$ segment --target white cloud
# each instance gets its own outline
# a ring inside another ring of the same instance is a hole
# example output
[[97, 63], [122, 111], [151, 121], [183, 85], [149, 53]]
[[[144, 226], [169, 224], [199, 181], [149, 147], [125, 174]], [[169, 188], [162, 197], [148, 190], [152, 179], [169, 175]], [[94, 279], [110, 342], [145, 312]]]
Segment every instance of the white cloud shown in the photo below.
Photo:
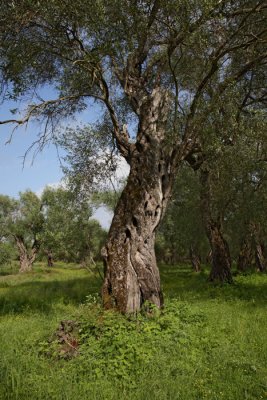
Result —
[[130, 169], [129, 165], [125, 160], [124, 158], [120, 157], [118, 164], [118, 169], [117, 167], [116, 175], [117, 179], [119, 179], [126, 178], [129, 174]]
[[93, 213], [92, 218], [97, 220], [104, 229], [108, 230], [111, 224], [112, 219], [113, 217], [113, 213], [104, 206], [101, 206]]
[[43, 192], [45, 189], [45, 188], [49, 187], [55, 189], [60, 187], [64, 187], [64, 185], [62, 181], [58, 181], [60, 182], [49, 183], [47, 184], [43, 187], [39, 189], [35, 192], [36, 194], [39, 198], [41, 197]]

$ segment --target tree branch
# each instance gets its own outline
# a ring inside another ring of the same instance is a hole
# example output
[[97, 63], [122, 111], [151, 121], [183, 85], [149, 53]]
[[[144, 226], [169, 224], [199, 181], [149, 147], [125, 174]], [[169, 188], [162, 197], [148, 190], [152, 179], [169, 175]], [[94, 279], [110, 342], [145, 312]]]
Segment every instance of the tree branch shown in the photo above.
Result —
[[51, 105], [58, 104], [59, 104], [65, 101], [74, 100], [78, 99], [82, 97], [88, 97], [92, 95], [86, 94], [77, 94], [79, 95], [64, 96], [57, 99], [56, 99], [45, 101], [39, 104], [29, 106], [29, 109], [24, 118], [20, 119], [12, 119], [4, 120], [0, 121], [0, 125], [7, 124], [13, 124], [22, 125], [27, 123], [32, 117], [36, 115], [40, 112], [45, 110], [45, 109]]

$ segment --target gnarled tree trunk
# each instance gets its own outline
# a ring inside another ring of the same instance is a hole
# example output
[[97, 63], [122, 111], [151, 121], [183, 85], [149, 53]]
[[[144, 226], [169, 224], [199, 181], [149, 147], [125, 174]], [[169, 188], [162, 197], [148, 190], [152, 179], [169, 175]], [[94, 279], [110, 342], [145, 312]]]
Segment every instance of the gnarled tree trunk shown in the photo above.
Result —
[[16, 235], [15, 239], [18, 250], [19, 251], [20, 267], [19, 271], [20, 273], [32, 271], [32, 267], [37, 255], [39, 247], [39, 243], [35, 240], [31, 248], [30, 252], [28, 252], [28, 250], [26, 246], [22, 237]]
[[126, 186], [117, 205], [109, 233], [107, 242], [102, 253], [104, 257], [105, 269], [105, 277], [102, 292], [103, 303], [105, 308], [114, 308], [124, 313], [132, 313], [137, 312], [145, 301], [151, 302], [160, 308], [163, 302], [160, 284], [160, 277], [154, 250], [155, 238], [155, 231], [162, 217], [169, 197], [173, 179], [170, 170], [170, 157], [163, 151], [163, 142], [165, 138], [165, 126], [167, 119], [167, 111], [164, 105], [164, 95], [154, 92], [152, 99], [147, 108], [143, 111], [136, 143], [133, 147], [130, 158], [130, 172]]
[[209, 171], [202, 168], [200, 172], [201, 192], [201, 201], [203, 220], [207, 236], [211, 247], [212, 257], [212, 266], [209, 278], [210, 281], [226, 282], [230, 283], [232, 282], [231, 267], [231, 259], [230, 254], [229, 247], [221, 232], [220, 226], [219, 222], [215, 221], [212, 216], [211, 209], [211, 199], [209, 179]]
[[145, 301], [149, 301], [160, 307], [162, 303], [162, 295], [160, 287], [160, 278], [154, 250], [155, 238], [155, 231], [166, 207], [170, 184], [163, 161], [160, 157], [160, 152], [156, 155], [137, 155], [132, 161], [132, 167], [127, 184], [117, 205], [109, 233], [109, 237], [103, 252], [106, 270], [102, 294], [105, 308], [117, 308], [120, 312], [137, 312]]

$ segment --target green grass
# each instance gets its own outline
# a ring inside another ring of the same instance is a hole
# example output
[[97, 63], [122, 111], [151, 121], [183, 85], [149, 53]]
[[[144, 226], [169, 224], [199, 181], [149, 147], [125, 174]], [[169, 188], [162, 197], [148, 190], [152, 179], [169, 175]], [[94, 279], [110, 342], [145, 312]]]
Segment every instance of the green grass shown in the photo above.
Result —
[[[112, 312], [103, 312], [95, 300], [101, 285], [99, 278], [74, 265], [57, 264], [53, 269], [47, 269], [38, 263], [32, 273], [21, 275], [15, 274], [16, 269], [2, 271], [0, 278], [0, 399], [37, 400], [55, 399], [102, 400], [120, 399], [155, 400], [192, 400], [211, 399], [238, 400], [267, 399], [267, 326], [266, 322], [267, 286], [267, 275], [253, 274], [235, 277], [235, 285], [215, 286], [208, 283], [206, 273], [194, 274], [187, 266], [161, 267], [163, 289], [165, 294], [165, 309], [161, 314], [152, 309], [150, 314], [142, 313], [134, 318], [126, 318]], [[79, 320], [78, 356], [66, 361], [61, 355], [62, 348], [52, 334], [57, 330], [60, 320]]]

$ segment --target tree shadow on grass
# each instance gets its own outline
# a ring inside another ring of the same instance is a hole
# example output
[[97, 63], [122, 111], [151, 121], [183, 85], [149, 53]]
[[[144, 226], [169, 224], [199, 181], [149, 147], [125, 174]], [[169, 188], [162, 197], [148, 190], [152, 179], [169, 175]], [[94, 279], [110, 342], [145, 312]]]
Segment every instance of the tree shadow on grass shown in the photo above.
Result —
[[18, 272], [18, 268], [17, 266], [13, 267], [11, 266], [7, 266], [9, 267], [0, 267], [0, 277], [3, 276], [13, 275], [14, 274]]
[[[224, 301], [226, 302], [240, 300], [248, 304], [260, 306], [266, 306], [267, 300], [267, 275], [252, 274], [252, 276], [237, 278], [235, 283], [231, 285], [214, 285], [207, 281], [208, 271], [204, 271], [200, 273], [195, 273], [188, 267], [169, 267], [165, 266], [161, 268], [161, 273], [163, 289], [168, 298], [175, 298], [192, 303], [213, 300]], [[50, 313], [56, 304], [69, 304], [78, 305], [86, 300], [86, 296], [99, 293], [101, 285], [101, 281], [99, 277], [91, 276], [67, 280], [41, 281], [30, 281], [19, 283], [13, 286], [3, 283], [2, 288], [4, 293], [0, 294], [0, 316], [8, 314], [19, 314], [28, 311], [36, 311], [44, 313]]]
[[53, 308], [57, 303], [78, 305], [86, 300], [86, 296], [99, 293], [101, 282], [99, 278], [91, 276], [68, 280], [59, 280], [46, 282], [40, 281], [24, 282], [14, 286], [8, 286], [4, 287], [4, 293], [0, 297], [0, 316], [8, 314], [18, 314], [27, 311], [36, 311], [44, 313], [48, 313], [52, 311]]
[[266, 306], [267, 302], [267, 274], [262, 275], [256, 273], [246, 276], [237, 276], [235, 279], [233, 284], [214, 284], [208, 281], [208, 270], [197, 273], [193, 272], [189, 267], [167, 267], [163, 266], [161, 269], [161, 274], [163, 289], [166, 295], [173, 298], [178, 298], [184, 301], [193, 302], [205, 301], [217, 299], [224, 302], [239, 300], [243, 301], [254, 306]]

